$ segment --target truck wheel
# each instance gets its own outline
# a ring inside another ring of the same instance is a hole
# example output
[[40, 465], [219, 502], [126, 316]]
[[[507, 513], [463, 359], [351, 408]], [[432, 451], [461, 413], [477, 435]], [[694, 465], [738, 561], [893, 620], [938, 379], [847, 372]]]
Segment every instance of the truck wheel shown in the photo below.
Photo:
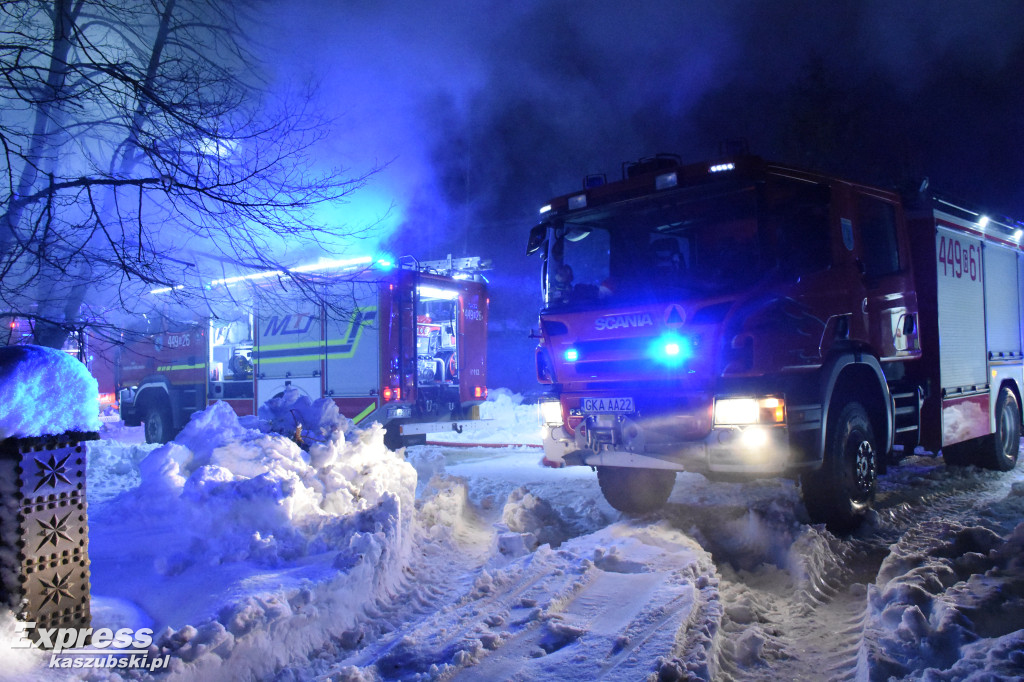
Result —
[[1016, 466], [1019, 452], [1021, 431], [1018, 402], [1012, 391], [1003, 386], [998, 394], [995, 413], [995, 422], [996, 430], [994, 434], [947, 446], [942, 449], [943, 458], [948, 466], [966, 466], [973, 465], [997, 471], [1010, 471]]
[[169, 408], [163, 404], [150, 404], [147, 408], [143, 419], [146, 442], [152, 444], [162, 444], [173, 438], [173, 422]]
[[639, 514], [649, 513], [662, 507], [670, 496], [675, 482], [676, 474], [675, 470], [649, 469], [606, 466], [597, 466], [598, 481], [604, 497], [613, 508], [624, 513]]
[[844, 406], [828, 430], [823, 462], [820, 470], [802, 475], [801, 484], [803, 499], [812, 521], [824, 524], [833, 533], [848, 533], [860, 524], [874, 497], [878, 462], [876, 440], [866, 411], [860, 403], [852, 402]]
[[1018, 402], [1013, 392], [1003, 386], [998, 395], [995, 414], [996, 430], [992, 436], [986, 437], [986, 446], [979, 459], [979, 465], [985, 468], [1001, 471], [1010, 471], [1016, 466], [1020, 447], [1021, 428]]

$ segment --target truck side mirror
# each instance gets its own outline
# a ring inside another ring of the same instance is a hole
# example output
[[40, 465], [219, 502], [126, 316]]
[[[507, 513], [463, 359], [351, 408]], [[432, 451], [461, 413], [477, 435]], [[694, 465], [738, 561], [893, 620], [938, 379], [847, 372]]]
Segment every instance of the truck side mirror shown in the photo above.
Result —
[[547, 240], [547, 225], [543, 224], [533, 227], [530, 231], [526, 254], [531, 255], [537, 252], [543, 247]]

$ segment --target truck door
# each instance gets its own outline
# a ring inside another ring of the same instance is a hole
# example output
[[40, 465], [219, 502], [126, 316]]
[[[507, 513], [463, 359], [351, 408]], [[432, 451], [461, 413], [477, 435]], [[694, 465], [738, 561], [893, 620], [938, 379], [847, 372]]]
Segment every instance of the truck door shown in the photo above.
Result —
[[1017, 249], [991, 241], [985, 241], [983, 254], [984, 265], [983, 276], [985, 295], [985, 314], [988, 364], [990, 387], [990, 410], [994, 427], [998, 418], [996, 414], [999, 391], [1006, 381], [1019, 388], [1024, 384], [1024, 359], [1021, 342], [1021, 290]]
[[325, 331], [327, 351], [326, 362], [326, 395], [336, 398], [357, 398], [366, 399], [378, 393], [380, 378], [380, 327], [378, 297], [378, 284], [371, 282], [343, 282], [331, 286], [325, 320]]
[[486, 378], [487, 331], [489, 302], [484, 287], [477, 283], [465, 283], [464, 290], [458, 301], [459, 307], [458, 313], [460, 322], [459, 367], [460, 398], [463, 403], [474, 402], [481, 402], [487, 397]]
[[1019, 364], [1021, 360], [1021, 345], [1020, 286], [1018, 278], [1018, 257], [1015, 250], [989, 242], [984, 244], [984, 276], [987, 347], [991, 362], [1002, 364]]
[[905, 243], [905, 234], [899, 228], [902, 218], [902, 209], [894, 198], [885, 197], [859, 192], [855, 195], [853, 225], [847, 218], [843, 218], [844, 243], [855, 252], [863, 284], [863, 296], [855, 315], [860, 314], [867, 329], [867, 338], [883, 362], [887, 359], [912, 357], [920, 355], [917, 327], [917, 302], [912, 283], [909, 253]]
[[289, 387], [295, 388], [312, 399], [321, 397], [321, 380], [324, 346], [322, 331], [321, 309], [318, 304], [303, 299], [286, 301], [269, 297], [259, 303], [257, 314], [255, 343], [253, 351], [257, 381], [257, 405], [272, 398]]

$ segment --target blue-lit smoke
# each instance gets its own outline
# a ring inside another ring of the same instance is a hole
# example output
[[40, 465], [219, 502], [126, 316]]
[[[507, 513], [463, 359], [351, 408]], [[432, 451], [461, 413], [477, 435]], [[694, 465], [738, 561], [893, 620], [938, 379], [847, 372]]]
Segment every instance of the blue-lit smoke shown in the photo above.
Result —
[[508, 381], [526, 390], [533, 387], [532, 342], [527, 338], [539, 305], [539, 261], [523, 257], [526, 234], [547, 198], [576, 190], [587, 173], [604, 173], [616, 180], [623, 162], [659, 152], [675, 152], [690, 160], [713, 157], [724, 138], [747, 138], [756, 154], [883, 184], [910, 183], [926, 175], [938, 186], [1009, 213], [1024, 214], [1024, 169], [1015, 156], [1024, 143], [1020, 109], [1024, 102], [1024, 29], [1016, 3], [859, 0], [801, 4], [724, 0], [644, 2], [550, 0], [412, 3], [396, 0], [369, 3], [302, 0], [268, 8], [274, 15], [261, 39], [275, 52], [279, 83], [299, 82], [313, 72], [322, 82], [320, 107], [338, 117], [331, 143], [318, 150], [323, 163], [361, 169], [385, 162], [390, 164], [347, 204], [331, 209], [329, 220], [341, 227], [372, 225], [393, 202], [392, 213], [364, 237], [369, 250], [381, 243], [397, 256], [411, 253], [419, 258], [474, 255], [493, 259], [491, 327]]

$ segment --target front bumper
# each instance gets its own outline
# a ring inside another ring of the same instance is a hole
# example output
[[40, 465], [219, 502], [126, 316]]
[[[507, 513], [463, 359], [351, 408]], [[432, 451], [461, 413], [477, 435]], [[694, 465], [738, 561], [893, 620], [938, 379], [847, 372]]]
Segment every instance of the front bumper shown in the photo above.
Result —
[[784, 474], [793, 469], [796, 463], [790, 446], [789, 431], [785, 425], [761, 426], [715, 426], [704, 439], [661, 445], [657, 447], [632, 448], [624, 447], [621, 441], [595, 444], [578, 443], [560, 424], [548, 428], [544, 441], [545, 464], [555, 467], [575, 465], [657, 468], [715, 474], [731, 474], [747, 476], [772, 476]]
[[118, 393], [118, 400], [120, 408], [121, 419], [129, 426], [137, 426], [141, 424], [141, 415], [138, 414], [136, 407], [135, 400], [137, 393], [135, 389], [128, 387], [124, 387]]

